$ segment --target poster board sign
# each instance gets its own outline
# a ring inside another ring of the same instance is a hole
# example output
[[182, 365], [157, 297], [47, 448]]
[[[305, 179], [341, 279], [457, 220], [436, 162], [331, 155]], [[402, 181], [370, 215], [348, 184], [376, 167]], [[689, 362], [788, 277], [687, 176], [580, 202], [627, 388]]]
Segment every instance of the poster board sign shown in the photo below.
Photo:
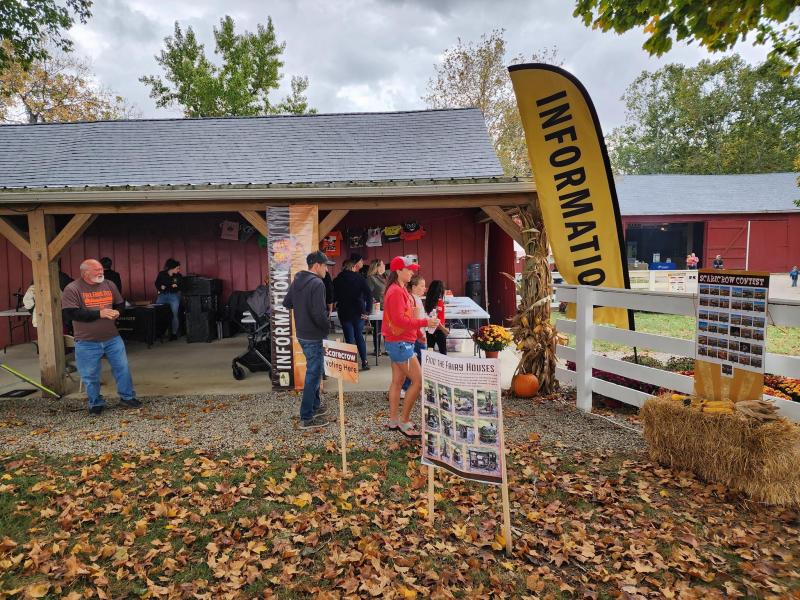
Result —
[[272, 370], [272, 384], [274, 388], [302, 390], [305, 374], [305, 358], [294, 333], [293, 314], [282, 305], [295, 274], [307, 268], [305, 257], [315, 249], [318, 236], [318, 211], [316, 205], [292, 205], [288, 206], [268, 207], [266, 212], [267, 230], [267, 249], [270, 278], [270, 294], [272, 310], [270, 322]]
[[708, 269], [698, 271], [697, 329], [695, 367], [695, 394], [701, 397], [716, 400], [729, 399], [736, 401], [760, 399], [763, 393], [764, 369], [766, 350], [767, 318], [769, 279], [768, 273]]
[[504, 452], [503, 425], [499, 359], [489, 359], [452, 357], [423, 349], [422, 354], [422, 464], [439, 467], [466, 479], [498, 485], [502, 483]]
[[326, 376], [353, 383], [358, 383], [358, 353], [357, 346], [353, 344], [348, 344], [331, 340], [323, 340], [323, 352], [324, 372]]

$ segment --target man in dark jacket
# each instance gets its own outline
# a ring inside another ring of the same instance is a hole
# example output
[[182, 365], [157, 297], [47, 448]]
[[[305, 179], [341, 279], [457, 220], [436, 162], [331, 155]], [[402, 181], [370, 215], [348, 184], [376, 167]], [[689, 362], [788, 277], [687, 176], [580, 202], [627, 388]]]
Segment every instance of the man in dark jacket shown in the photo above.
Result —
[[325, 286], [323, 280], [330, 262], [322, 252], [314, 252], [306, 256], [308, 270], [299, 272], [295, 277], [283, 301], [283, 307], [293, 310], [297, 338], [306, 359], [306, 373], [300, 411], [301, 429], [316, 429], [326, 426], [330, 423], [325, 417], [328, 411], [327, 406], [322, 404], [320, 396], [320, 386], [323, 369], [323, 340], [327, 338], [329, 327], [329, 317], [326, 302]]
[[119, 273], [112, 269], [113, 262], [111, 258], [107, 257], [101, 257], [100, 262], [103, 267], [105, 280], [112, 281], [117, 287], [121, 295], [123, 289], [121, 281], [121, 277]]
[[346, 343], [356, 344], [361, 358], [362, 370], [369, 370], [366, 346], [363, 333], [364, 329], [364, 320], [371, 311], [373, 303], [371, 294], [365, 278], [358, 273], [358, 262], [354, 262], [352, 258], [343, 262], [342, 271], [334, 281], [334, 289], [336, 298], [338, 315], [343, 331]]

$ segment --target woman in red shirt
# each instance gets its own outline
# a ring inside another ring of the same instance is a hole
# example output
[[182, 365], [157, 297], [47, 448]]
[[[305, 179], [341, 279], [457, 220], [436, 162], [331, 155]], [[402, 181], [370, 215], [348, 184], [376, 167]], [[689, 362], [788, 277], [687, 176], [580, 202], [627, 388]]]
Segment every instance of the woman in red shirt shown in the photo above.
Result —
[[[407, 437], [418, 438], [422, 435], [409, 420], [411, 411], [421, 391], [421, 367], [414, 353], [414, 345], [421, 327], [436, 327], [439, 319], [433, 318], [423, 319], [417, 317], [417, 305], [406, 287], [414, 272], [418, 271], [419, 266], [405, 257], [397, 256], [389, 263], [390, 272], [384, 297], [384, 307], [382, 333], [386, 341], [386, 349], [391, 361], [392, 371], [392, 379], [389, 391], [390, 414], [388, 428], [392, 430], [398, 430]], [[406, 393], [401, 414], [399, 414], [400, 394], [401, 387], [407, 377], [412, 381]]]

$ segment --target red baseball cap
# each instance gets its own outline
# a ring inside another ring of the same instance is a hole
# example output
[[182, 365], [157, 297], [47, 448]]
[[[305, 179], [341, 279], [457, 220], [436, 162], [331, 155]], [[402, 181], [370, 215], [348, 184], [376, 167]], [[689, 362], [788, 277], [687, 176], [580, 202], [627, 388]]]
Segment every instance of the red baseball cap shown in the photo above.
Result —
[[420, 268], [418, 264], [413, 262], [412, 260], [407, 257], [403, 256], [395, 256], [390, 262], [389, 267], [390, 271], [398, 271], [404, 269], [408, 269], [413, 272], [417, 272]]

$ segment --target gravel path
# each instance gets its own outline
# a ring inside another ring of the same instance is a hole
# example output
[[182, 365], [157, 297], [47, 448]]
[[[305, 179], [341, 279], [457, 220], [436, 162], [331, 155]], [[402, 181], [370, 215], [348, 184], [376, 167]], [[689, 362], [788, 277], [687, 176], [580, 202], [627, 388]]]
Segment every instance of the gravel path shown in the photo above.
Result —
[[[299, 397], [291, 393], [261, 395], [169, 397], [143, 398], [144, 406], [136, 411], [113, 405], [99, 417], [89, 417], [84, 401], [72, 400], [54, 401], [35, 398], [1, 401], [0, 406], [0, 442], [3, 452], [36, 450], [48, 454], [98, 454], [115, 451], [136, 451], [154, 446], [164, 449], [183, 448], [201, 448], [219, 451], [245, 448], [262, 449], [271, 446], [277, 449], [295, 450], [303, 446], [320, 446], [331, 440], [338, 444], [339, 429], [336, 420], [319, 433], [298, 430]], [[605, 448], [628, 451], [644, 448], [643, 441], [635, 426], [620, 417], [582, 414], [558, 395], [542, 400], [506, 399], [504, 403], [506, 438], [510, 441], [526, 441], [533, 434], [539, 434], [544, 441], [575, 449]], [[372, 449], [403, 438], [400, 434], [383, 430], [387, 417], [388, 403], [385, 392], [353, 392], [345, 395], [348, 443], [357, 448]], [[337, 419], [337, 397], [329, 392], [326, 397], [332, 409], [329, 418]], [[418, 404], [412, 416], [419, 423]]]

